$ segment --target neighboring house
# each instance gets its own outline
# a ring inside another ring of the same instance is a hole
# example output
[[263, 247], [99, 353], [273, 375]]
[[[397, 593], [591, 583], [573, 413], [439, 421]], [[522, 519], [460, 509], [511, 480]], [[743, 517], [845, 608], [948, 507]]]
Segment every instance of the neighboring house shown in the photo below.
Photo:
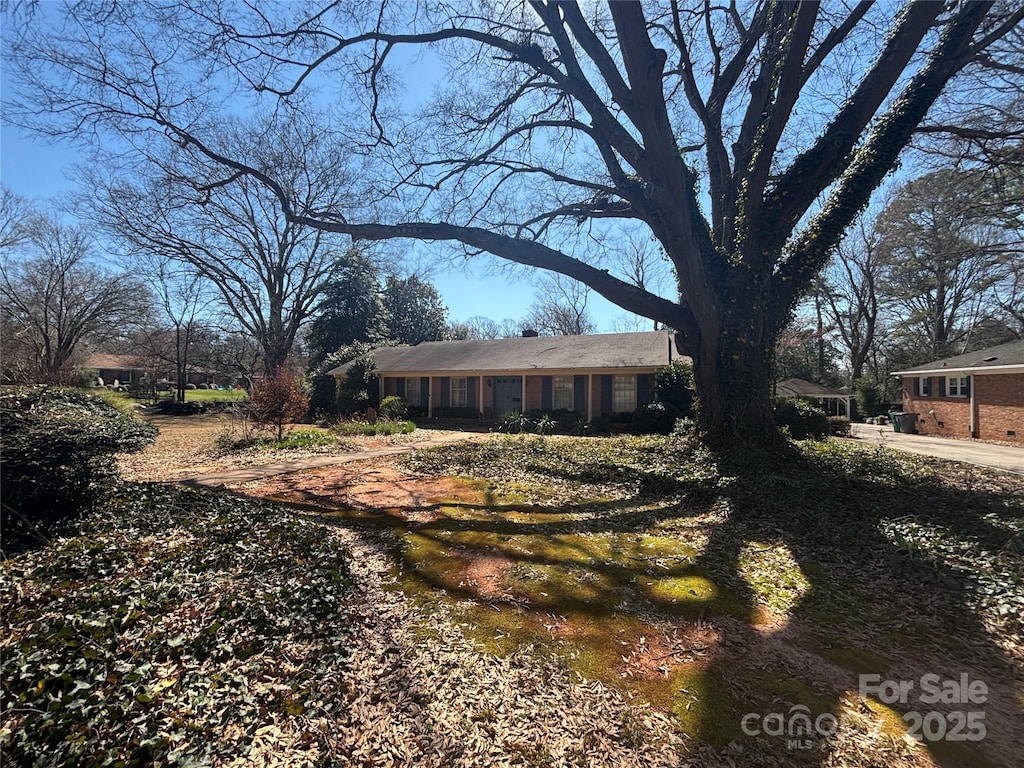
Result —
[[850, 393], [828, 388], [816, 383], [797, 378], [792, 378], [775, 384], [775, 396], [781, 398], [800, 398], [816, 400], [823, 408], [827, 414], [832, 415], [850, 417]]
[[[174, 366], [162, 360], [151, 357], [131, 355], [103, 354], [98, 353], [87, 356], [80, 367], [84, 370], [94, 372], [98, 380], [94, 383], [109, 386], [117, 385], [130, 388], [160, 382], [172, 385], [176, 379]], [[214, 372], [198, 369], [190, 369], [186, 378], [188, 383], [197, 384], [212, 384], [216, 378]]]
[[[603, 414], [631, 413], [654, 398], [655, 372], [679, 358], [671, 333], [653, 332], [542, 337], [538, 336], [504, 339], [426, 342], [413, 346], [380, 347], [373, 350], [380, 399], [395, 394], [430, 416], [499, 418], [509, 412], [552, 411], [574, 411], [590, 421]], [[330, 371], [335, 378], [345, 375], [347, 365]]]
[[918, 414], [916, 426], [918, 431], [925, 434], [955, 437], [971, 437], [987, 440], [1024, 442], [1024, 339], [934, 362], [892, 374], [901, 377], [903, 410]]
[[167, 378], [166, 371], [156, 372], [146, 359], [130, 355], [104, 354], [91, 354], [84, 359], [81, 369], [94, 372], [98, 380], [94, 383], [105, 386], [123, 386], [128, 387], [146, 380], [151, 380], [154, 376]]

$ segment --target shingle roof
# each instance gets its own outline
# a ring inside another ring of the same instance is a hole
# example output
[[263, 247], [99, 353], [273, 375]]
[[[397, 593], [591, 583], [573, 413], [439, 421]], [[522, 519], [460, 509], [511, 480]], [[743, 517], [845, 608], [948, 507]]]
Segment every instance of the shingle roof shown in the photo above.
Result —
[[87, 356], [83, 361], [83, 367], [89, 369], [116, 369], [127, 370], [144, 368], [146, 362], [133, 355], [125, 355], [98, 353], [95, 353]]
[[987, 369], [1001, 369], [1017, 367], [1024, 367], [1024, 340], [1018, 340], [1012, 342], [928, 363], [912, 368], [894, 372], [894, 375]]
[[[451, 372], [555, 371], [661, 367], [681, 357], [676, 350], [672, 336], [664, 331], [633, 333], [549, 337], [545, 336], [484, 340], [425, 342], [414, 346], [380, 347], [373, 350], [377, 373], [384, 374]], [[344, 372], [346, 365], [329, 372], [336, 375]]]
[[792, 378], [776, 384], [776, 395], [780, 397], [840, 397], [844, 398], [849, 396], [848, 393], [826, 387], [816, 383], [797, 378]]

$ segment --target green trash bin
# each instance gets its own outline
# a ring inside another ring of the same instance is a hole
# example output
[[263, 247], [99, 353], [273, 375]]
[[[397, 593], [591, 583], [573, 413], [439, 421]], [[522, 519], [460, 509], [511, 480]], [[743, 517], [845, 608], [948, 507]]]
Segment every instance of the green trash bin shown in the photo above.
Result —
[[899, 421], [899, 417], [903, 414], [900, 412], [889, 412], [889, 417], [893, 427], [894, 431], [898, 433], [901, 432], [901, 426]]

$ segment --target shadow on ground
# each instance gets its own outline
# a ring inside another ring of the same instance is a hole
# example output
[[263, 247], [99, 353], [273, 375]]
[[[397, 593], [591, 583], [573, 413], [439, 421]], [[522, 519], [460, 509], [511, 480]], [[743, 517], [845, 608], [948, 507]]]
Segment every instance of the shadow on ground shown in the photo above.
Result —
[[[488, 650], [501, 654], [528, 644], [561, 656], [573, 669], [647, 699], [677, 716], [682, 730], [738, 765], [922, 765], [959, 766], [1014, 765], [1023, 747], [1021, 618], [1024, 506], [1024, 482], [979, 470], [835, 444], [806, 445], [783, 456], [763, 456], [716, 468], [708, 455], [673, 442], [616, 443], [612, 453], [573, 450], [570, 442], [506, 442], [506, 449], [476, 445], [450, 446], [423, 455], [412, 466], [446, 475], [476, 476], [407, 496], [354, 494], [351, 473], [310, 490], [308, 474], [283, 477], [253, 492], [302, 506], [334, 524], [358, 527], [390, 543], [400, 587], [411, 594], [455, 605], [469, 632]], [[862, 687], [872, 680], [913, 686], [897, 701]], [[400, 472], [380, 477], [380, 483], [406, 491], [422, 480]], [[963, 681], [983, 683], [987, 691], [967, 701]], [[945, 690], [934, 702], [929, 685]]]

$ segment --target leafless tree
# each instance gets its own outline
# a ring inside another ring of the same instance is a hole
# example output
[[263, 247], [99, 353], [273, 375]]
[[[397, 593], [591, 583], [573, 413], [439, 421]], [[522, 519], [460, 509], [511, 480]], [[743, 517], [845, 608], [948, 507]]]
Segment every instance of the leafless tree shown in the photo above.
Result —
[[5, 252], [28, 239], [30, 228], [30, 220], [34, 215], [30, 205], [22, 196], [18, 195], [5, 185], [0, 184], [0, 252]]
[[105, 271], [93, 262], [90, 238], [84, 227], [66, 224], [37, 214], [21, 245], [12, 253], [5, 253], [0, 264], [0, 313], [3, 323], [5, 368], [19, 367], [18, 378], [45, 383], [66, 383], [71, 380], [73, 359], [82, 342], [89, 338], [117, 336], [145, 317], [150, 309], [150, 296], [144, 285], [132, 276]]
[[[136, 174], [150, 172], [138, 181], [104, 181], [95, 173], [86, 186], [96, 192], [89, 205], [99, 223], [138, 258], [174, 264], [214, 290], [222, 308], [242, 330], [252, 336], [260, 350], [265, 374], [270, 375], [285, 363], [302, 328], [316, 308], [331, 272], [333, 260], [343, 249], [340, 237], [320, 229], [307, 227], [283, 215], [274, 197], [257, 180], [243, 175], [229, 183], [204, 175], [204, 170], [188, 153], [170, 152], [156, 163], [136, 169]], [[288, 195], [307, 204], [321, 194], [333, 195], [324, 186], [339, 184], [339, 176], [319, 177], [307, 170], [305, 162], [311, 144], [281, 148], [286, 139], [270, 127], [264, 131], [237, 125], [217, 132], [219, 143], [239, 148], [249, 141], [248, 154], [260, 157], [290, 191]]]
[[875, 345], [880, 311], [878, 283], [880, 266], [877, 261], [878, 236], [862, 216], [849, 234], [840, 244], [831, 265], [825, 274], [821, 293], [826, 313], [845, 350], [852, 381], [864, 376], [864, 368]]
[[[183, 1], [176, 4], [74, 5], [63, 28], [32, 28], [15, 43], [23, 86], [15, 118], [55, 135], [112, 128], [129, 141], [156, 131], [187, 152], [223, 168], [222, 181], [252, 179], [273, 190], [289, 222], [371, 240], [402, 238], [450, 242], [574, 278], [624, 308], [678, 330], [677, 345], [693, 359], [701, 425], [708, 444], [724, 449], [776, 441], [770, 405], [772, 349], [802, 295], [953, 79], [982, 65], [1024, 18], [1024, 8], [983, 2], [938, 2], [827, 4], [795, 1], [690, 5], [617, 2], [604, 7], [548, 2], [516, 3], [463, 12], [458, 4], [365, 6], [341, 3], [307, 12], [287, 4], [259, 8]], [[279, 98], [282, 110], [321, 86], [339, 96], [332, 123], [356, 156], [372, 167], [347, 205], [298, 199], [274, 167], [211, 139], [208, 129], [228, 66], [257, 98]], [[671, 262], [680, 291], [678, 300], [667, 300], [607, 270], [595, 235], [622, 222], [647, 226]], [[434, 45], [445, 69], [438, 101], [415, 116], [401, 112], [397, 48]]]
[[557, 274], [546, 275], [539, 281], [537, 297], [523, 322], [528, 327], [543, 335], [582, 335], [596, 332], [597, 328], [587, 309], [590, 289], [584, 284]]

